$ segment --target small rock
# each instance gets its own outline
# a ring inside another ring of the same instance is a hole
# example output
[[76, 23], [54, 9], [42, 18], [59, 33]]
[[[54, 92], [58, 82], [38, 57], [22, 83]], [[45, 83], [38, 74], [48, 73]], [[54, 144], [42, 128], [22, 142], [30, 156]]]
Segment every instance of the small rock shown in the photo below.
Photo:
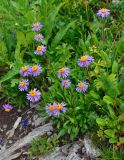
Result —
[[81, 144], [79, 142], [75, 142], [71, 148], [70, 147], [70, 152], [79, 152], [77, 151], [81, 148]]
[[99, 156], [100, 156], [100, 150], [97, 148], [96, 147], [93, 143], [89, 136], [90, 135], [86, 135], [84, 138], [84, 146], [86, 150], [87, 155], [91, 157], [91, 158], [95, 158]]
[[82, 148], [82, 153], [85, 154], [86, 152], [86, 150], [84, 146]]
[[38, 159], [41, 160], [66, 160], [66, 156], [61, 152], [61, 148], [57, 147], [55, 151], [51, 153], [48, 153], [44, 156]]
[[20, 113], [23, 111], [21, 109], [17, 109], [17, 112]]
[[79, 142], [75, 142], [69, 150], [69, 153], [66, 160], [81, 160], [80, 155], [79, 157], [78, 151], [81, 147], [81, 144]]
[[1, 127], [0, 130], [2, 133], [4, 131]]
[[5, 125], [4, 123], [3, 128], [6, 129], [7, 127], [6, 123]]
[[81, 160], [81, 158], [74, 152], [69, 155], [68, 156], [66, 159], [67, 160]]
[[32, 124], [32, 126], [36, 125], [33, 123], [35, 122], [30, 123]]
[[24, 152], [21, 154], [25, 155], [29, 155], [29, 152]]
[[11, 144], [12, 144], [12, 140], [9, 140], [8, 143]]
[[41, 118], [37, 118], [34, 122], [35, 127], [39, 126], [42, 122], [44, 120]]
[[38, 117], [38, 115], [34, 115], [33, 117], [33, 121], [35, 121]]
[[48, 137], [49, 136], [52, 135], [52, 132], [47, 132]]
[[38, 103], [35, 104], [30, 102], [30, 107], [33, 108], [37, 108], [38, 104]]
[[28, 111], [27, 114], [31, 114], [32, 112], [33, 111]]
[[64, 154], [67, 155], [68, 155], [69, 151], [69, 146], [70, 148], [71, 144], [67, 144], [61, 147], [63, 148], [61, 149]]
[[31, 124], [32, 123], [30, 119], [29, 119], [28, 123]]

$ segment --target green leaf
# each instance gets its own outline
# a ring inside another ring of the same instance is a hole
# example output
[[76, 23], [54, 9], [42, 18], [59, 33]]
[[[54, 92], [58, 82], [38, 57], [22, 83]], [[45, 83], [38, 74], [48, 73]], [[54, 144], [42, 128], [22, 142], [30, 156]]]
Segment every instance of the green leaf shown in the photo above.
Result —
[[106, 67], [110, 67], [111, 65], [111, 61], [108, 55], [108, 54], [103, 51], [101, 51], [99, 55], [101, 56], [102, 60], [104, 60], [105, 63], [106, 61]]
[[63, 136], [66, 132], [66, 129], [64, 128], [62, 128], [59, 133], [58, 136], [59, 137]]
[[100, 99], [99, 93], [98, 95], [95, 91], [90, 91], [90, 95], [94, 98], [96, 99]]
[[119, 142], [122, 144], [124, 144], [124, 137], [119, 137]]
[[56, 47], [58, 43], [59, 43], [66, 33], [70, 27], [74, 25], [76, 21], [73, 21], [70, 23], [65, 27], [61, 29], [60, 30], [56, 35], [53, 40], [51, 44], [51, 47], [54, 48]]
[[75, 119], [71, 117], [68, 116], [68, 118], [71, 122], [72, 123], [74, 124], [75, 123]]
[[21, 64], [15, 64], [13, 68], [9, 71], [8, 72], [8, 73], [3, 76], [0, 81], [0, 83], [4, 82], [10, 79], [15, 76], [15, 75], [19, 73], [20, 67], [23, 65]]
[[32, 32], [30, 32], [26, 34], [26, 41], [29, 45], [31, 43], [33, 39], [33, 35]]
[[116, 118], [115, 112], [114, 112], [113, 108], [109, 105], [107, 105], [107, 107], [109, 111], [111, 118], [114, 118], [112, 119]]
[[51, 11], [47, 18], [47, 23], [45, 27], [46, 30], [45, 39], [47, 43], [50, 37], [54, 26], [55, 20], [56, 17], [60, 9], [64, 4], [65, 3], [62, 3], [55, 8], [53, 7], [52, 13]]
[[119, 95], [118, 84], [117, 78], [115, 74], [112, 74], [108, 75], [103, 75], [101, 78], [102, 84], [103, 82], [102, 86], [105, 91], [107, 95], [113, 98], [117, 97]]
[[108, 129], [103, 132], [109, 137], [114, 137], [115, 135], [115, 130]]
[[21, 44], [26, 45], [26, 40], [25, 36], [23, 32], [18, 31], [17, 34], [17, 43]]
[[118, 138], [117, 137], [113, 137], [109, 139], [109, 143], [113, 143], [111, 144], [118, 142]]
[[96, 121], [99, 126], [105, 126], [106, 124], [104, 119], [98, 118], [97, 117]]
[[10, 1], [11, 4], [14, 8], [19, 9], [20, 8], [18, 3], [14, 2], [15, 1]]
[[118, 121], [124, 121], [124, 113], [121, 113], [121, 114], [118, 119]]
[[104, 95], [103, 100], [106, 104], [112, 104], [113, 100], [110, 96], [105, 96]]
[[112, 73], [115, 74], [118, 72], [118, 63], [115, 61], [114, 60], [112, 67]]
[[122, 53], [124, 53], [124, 39], [122, 38], [117, 44], [117, 52]]
[[123, 71], [120, 77], [120, 80], [118, 85], [119, 87], [119, 91], [122, 93], [124, 93], [124, 71]]
[[12, 79], [11, 83], [11, 87], [13, 87], [17, 84], [19, 83], [19, 79]]

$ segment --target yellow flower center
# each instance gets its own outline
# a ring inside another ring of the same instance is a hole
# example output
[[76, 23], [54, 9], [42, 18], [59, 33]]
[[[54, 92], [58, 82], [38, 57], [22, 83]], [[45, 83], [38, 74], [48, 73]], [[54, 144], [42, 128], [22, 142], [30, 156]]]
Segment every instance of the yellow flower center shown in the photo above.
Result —
[[38, 95], [37, 94], [35, 90], [31, 90], [29, 93], [30, 95], [34, 97], [34, 96]]
[[28, 68], [29, 67], [25, 66], [21, 68], [23, 72], [24, 72], [28, 70]]
[[36, 23], [35, 22], [34, 27], [38, 27], [39, 25], [40, 24]]
[[60, 70], [60, 73], [64, 73], [65, 71], [64, 67], [63, 69], [62, 67]]
[[[37, 38], [40, 38], [42, 36], [39, 34], [38, 33]], [[40, 47], [41, 47], [41, 46], [40, 45]]]
[[54, 110], [54, 106], [52, 105], [50, 105], [49, 108], [50, 111], [53, 111]]
[[38, 46], [37, 49], [37, 51], [42, 51], [42, 46]]
[[57, 110], [61, 110], [62, 109], [62, 105], [60, 104], [59, 103], [56, 107]]
[[68, 82], [66, 81], [64, 81], [64, 86], [66, 86]]
[[81, 88], [83, 88], [83, 83], [81, 81], [79, 84], [78, 82], [78, 87]]
[[81, 56], [80, 60], [83, 62], [85, 62], [87, 59], [87, 57], [85, 56]]
[[23, 80], [21, 83], [20, 81], [20, 86], [22, 86], [22, 88], [25, 84], [25, 82]]
[[37, 71], [38, 70], [38, 66], [33, 66], [32, 69], [32, 71]]
[[6, 108], [5, 110], [6, 112], [10, 112], [11, 109], [10, 108]]
[[104, 8], [102, 9], [101, 10], [102, 13], [106, 13], [107, 11], [108, 10]]

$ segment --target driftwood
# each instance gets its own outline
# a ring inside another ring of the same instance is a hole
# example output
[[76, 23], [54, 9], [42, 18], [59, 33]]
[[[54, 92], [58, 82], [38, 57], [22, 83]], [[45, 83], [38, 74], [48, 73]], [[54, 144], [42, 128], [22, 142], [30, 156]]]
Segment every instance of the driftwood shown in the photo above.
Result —
[[50, 123], [49, 123], [47, 124], [46, 124], [42, 126], [35, 129], [26, 136], [23, 138], [19, 140], [12, 146], [6, 150], [1, 152], [0, 153], [0, 160], [12, 160], [10, 159], [13, 153], [17, 150], [31, 143], [32, 139], [36, 138], [43, 135], [48, 132], [52, 131], [53, 129]]
[[12, 129], [8, 131], [7, 135], [8, 135], [7, 139], [11, 138], [14, 134], [14, 133], [18, 126], [21, 121], [22, 117], [18, 117], [14, 124], [14, 125]]

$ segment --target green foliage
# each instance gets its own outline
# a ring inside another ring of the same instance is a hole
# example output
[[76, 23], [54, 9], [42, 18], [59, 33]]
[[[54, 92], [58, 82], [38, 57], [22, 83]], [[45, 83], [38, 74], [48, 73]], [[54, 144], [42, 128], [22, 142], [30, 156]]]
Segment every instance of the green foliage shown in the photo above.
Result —
[[[62, 113], [58, 116], [52, 116], [51, 119], [52, 123], [57, 127], [57, 132], [59, 137], [67, 135], [72, 141], [80, 135], [88, 131], [96, 133], [97, 131], [98, 136], [105, 141], [108, 140], [111, 145], [119, 143], [123, 146], [124, 140], [123, 114], [124, 112], [124, 59], [124, 48], [123, 44], [124, 40], [123, 30], [124, 12], [123, 14], [124, 4], [123, 0], [116, 4], [113, 2], [107, 2], [96, 0], [56, 0], [38, 0], [34, 1], [24, 0], [0, 0], [0, 75], [1, 73], [0, 82], [2, 88], [0, 91], [1, 97], [15, 106], [18, 107], [28, 106], [25, 94], [33, 88], [37, 88], [41, 91], [42, 99], [39, 103], [38, 111], [42, 116], [46, 116], [45, 107], [48, 103], [59, 102], [65, 102], [67, 110], [65, 113]], [[29, 77], [30, 85], [27, 92], [19, 92], [18, 87], [18, 83], [22, 78], [19, 73], [20, 67], [27, 65], [33, 66], [31, 65], [38, 64], [42, 66], [43, 70], [40, 76], [35, 78]], [[32, 24], [38, 21], [43, 22], [43, 28], [40, 32], [45, 36], [41, 44], [47, 45], [47, 52], [42, 56], [38, 56], [33, 53], [39, 43], [34, 41], [34, 35], [37, 33], [31, 31]], [[31, 153], [38, 155], [43, 155], [57, 145], [57, 141], [55, 138], [55, 144], [43, 137], [40, 140], [32, 142]], [[62, 67], [69, 67], [71, 72], [69, 78], [72, 84], [70, 88], [66, 89], [62, 87], [61, 80], [57, 76], [58, 70]], [[80, 56], [87, 54], [94, 57], [94, 63], [90, 66], [86, 68], [80, 68], [77, 63]], [[111, 10], [111, 14], [107, 19], [102, 19], [96, 15], [97, 10], [103, 6]], [[76, 92], [76, 86], [79, 81], [86, 81], [88, 84], [88, 91], [84, 94]], [[49, 143], [52, 147], [48, 147]], [[115, 157], [119, 155], [115, 153]]]
[[110, 147], [106, 150], [105, 148], [103, 149], [102, 150], [102, 154], [101, 159], [104, 160], [122, 160], [124, 156], [123, 149], [124, 148], [122, 148], [118, 150], [118, 147], [117, 149], [114, 145]]
[[47, 153], [53, 151], [54, 151], [54, 150], [57, 146], [59, 141], [58, 140], [57, 135], [54, 135], [48, 138], [46, 137], [42, 137], [40, 138], [35, 140], [35, 139], [32, 141], [31, 146], [29, 150], [30, 154], [29, 152], [29, 157], [31, 160], [31, 157], [35, 155], [36, 156], [42, 156]]
[[104, 138], [102, 139], [107, 138], [109, 139], [109, 143], [116, 144], [114, 143], [124, 144], [123, 138], [124, 136], [124, 127], [123, 123], [124, 113], [120, 114], [117, 118], [115, 115], [115, 112], [113, 117], [112, 115], [110, 118], [105, 116], [101, 118], [97, 118], [96, 121], [99, 127], [99, 129], [97, 133], [99, 137]]

